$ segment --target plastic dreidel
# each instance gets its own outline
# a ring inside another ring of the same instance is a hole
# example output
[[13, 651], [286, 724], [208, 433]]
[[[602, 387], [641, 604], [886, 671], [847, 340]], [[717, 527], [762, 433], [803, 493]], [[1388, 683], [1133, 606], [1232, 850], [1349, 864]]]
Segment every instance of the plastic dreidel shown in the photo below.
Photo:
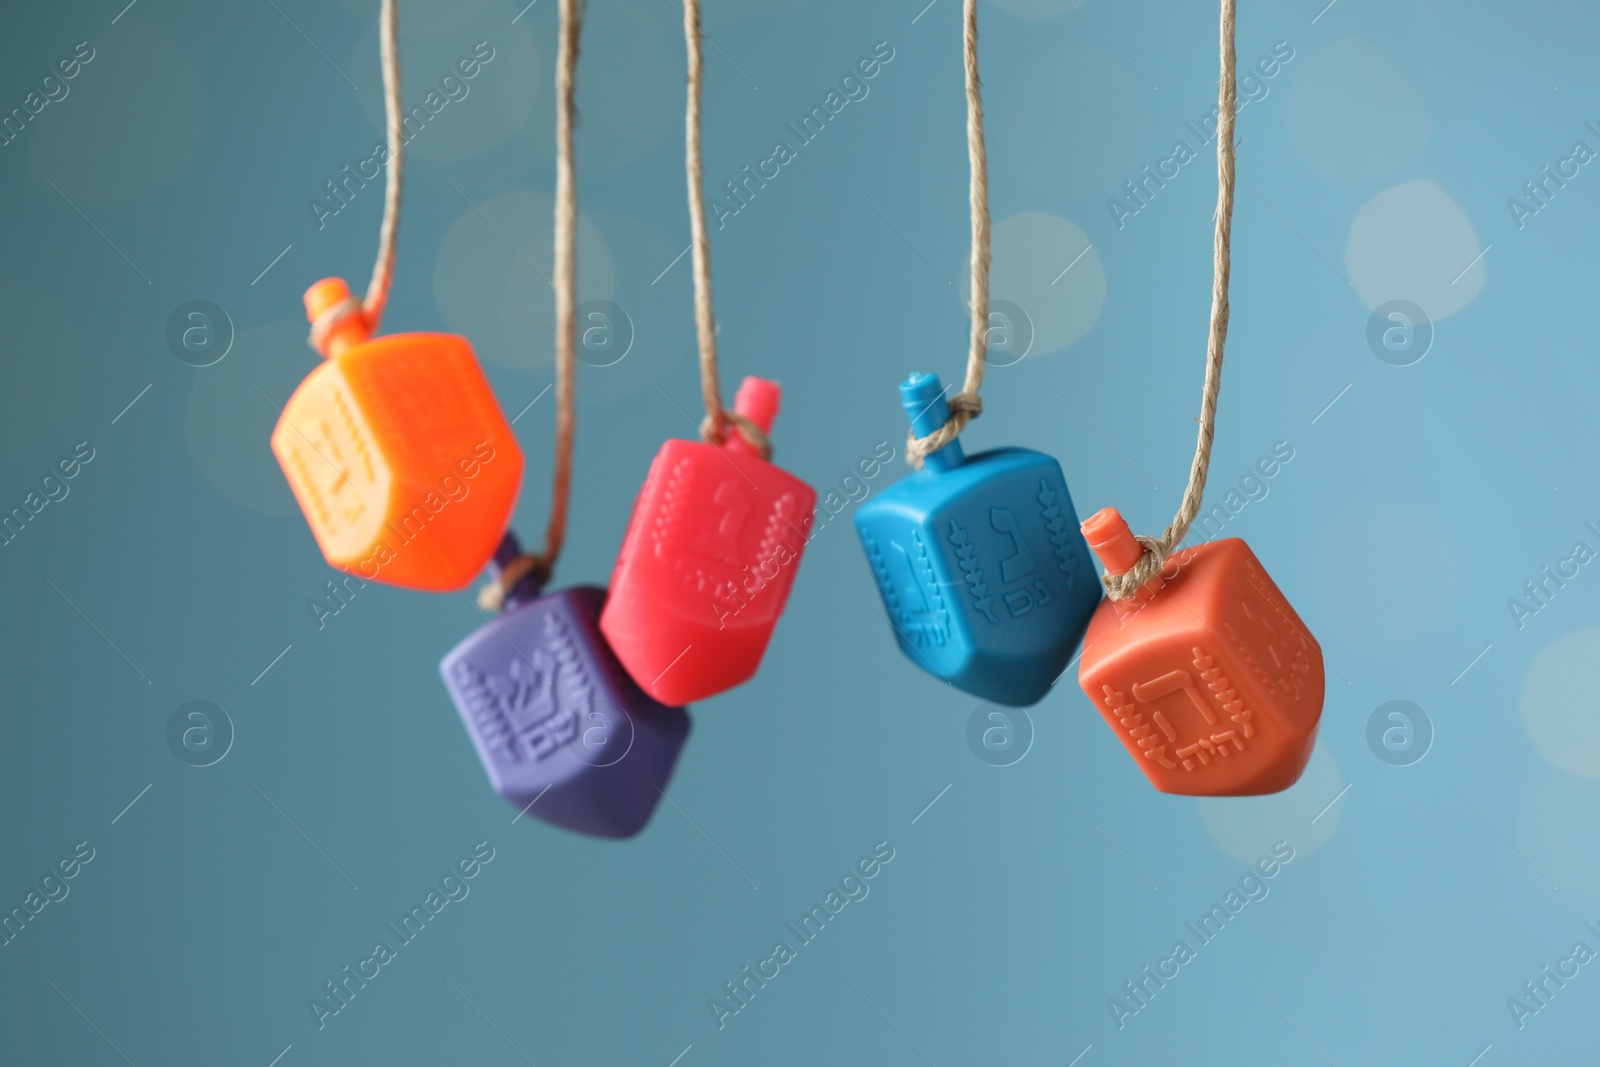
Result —
[[[854, 519], [900, 648], [916, 664], [961, 689], [992, 702], [1021, 707], [1040, 700], [1066, 668], [1102, 595], [1060, 467], [1053, 457], [1027, 448], [1005, 447], [966, 457], [958, 438], [925, 457], [924, 469], [901, 480], [859, 508]], [[899, 388], [915, 436], [926, 437], [945, 423], [950, 413], [937, 375], [913, 373]]]
[[[422, 590], [455, 590], [471, 581], [495, 553], [515, 504], [524, 464], [521, 451], [466, 338], [453, 334], [417, 333], [371, 337], [359, 311], [329, 329], [324, 344], [325, 362], [308, 375], [287, 401], [271, 438], [272, 447], [327, 562], [363, 578]], [[314, 284], [304, 296], [309, 320], [315, 321], [325, 310], [351, 298], [345, 281], [332, 277]]]
[[[596, 625], [606, 594], [600, 587], [581, 586], [542, 596], [536, 579], [529, 576], [506, 594], [503, 613], [460, 643], [440, 663], [441, 674], [493, 787], [511, 804], [556, 826], [599, 837], [628, 837], [638, 832], [648, 821], [668, 783], [691, 726], [686, 709], [661, 705], [642, 692], [618, 663]], [[495, 558], [497, 570], [520, 554], [514, 535], [507, 534]]]
[[[1079, 671], [1080, 685], [1154, 786], [1162, 792], [1189, 795], [1255, 795], [1283, 791], [1299, 778], [1312, 752], [1324, 698], [1324, 665], [1320, 647], [1243, 539], [1226, 538], [1184, 549], [1169, 556], [1165, 568], [1128, 601], [1105, 600], [1091, 622]], [[1124, 573], [1138, 561], [1143, 550], [1118, 512], [1107, 507], [1083, 523], [1084, 533], [1110, 574]]]
[[[810, 486], [758, 456], [735, 427], [722, 445], [673, 438], [659, 450], [642, 486], [615, 565], [601, 628], [618, 658], [645, 691], [664, 704], [682, 704], [704, 698], [746, 681], [755, 673], [787, 598], [806, 543], [805, 523], [811, 519], [817, 496]], [[779, 408], [780, 388], [776, 382], [747, 376], [736, 394], [734, 410], [768, 433]]]

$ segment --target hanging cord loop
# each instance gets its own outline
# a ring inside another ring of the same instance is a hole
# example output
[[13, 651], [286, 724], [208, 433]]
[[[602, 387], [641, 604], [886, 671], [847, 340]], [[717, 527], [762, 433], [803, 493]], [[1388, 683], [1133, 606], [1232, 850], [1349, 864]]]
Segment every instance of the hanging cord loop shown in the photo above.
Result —
[[971, 224], [970, 286], [971, 290], [970, 345], [964, 387], [948, 399], [950, 415], [945, 424], [924, 438], [908, 435], [906, 459], [914, 468], [921, 469], [925, 456], [951, 443], [983, 409], [979, 393], [986, 365], [991, 251], [987, 180], [987, 164], [978, 62], [976, 0], [966, 0], [964, 11], [964, 57], [967, 116], [967, 138], [970, 172], [969, 193]]
[[325, 309], [312, 323], [309, 342], [316, 351], [325, 353], [326, 340], [340, 323], [353, 316], [361, 316], [368, 334], [376, 333], [386, 306], [391, 286], [401, 205], [405, 135], [402, 116], [401, 77], [397, 46], [397, 0], [382, 0], [380, 12], [380, 44], [386, 120], [386, 182], [378, 252], [366, 294], [363, 301], [350, 297]]
[[479, 605], [487, 611], [500, 611], [508, 592], [530, 574], [540, 586], [548, 581], [564, 544], [568, 512], [575, 427], [576, 325], [576, 249], [577, 203], [573, 141], [575, 76], [582, 24], [582, 0], [561, 0], [556, 80], [557, 100], [557, 154], [554, 222], [554, 261], [551, 282], [555, 301], [556, 423], [551, 505], [542, 552], [520, 554], [500, 569], [498, 576], [479, 591]]
[[1104, 575], [1102, 581], [1111, 600], [1127, 600], [1160, 571], [1170, 553], [1181, 542], [1201, 507], [1213, 443], [1217, 402], [1229, 316], [1230, 243], [1235, 177], [1235, 149], [1234, 136], [1236, 97], [1234, 33], [1236, 0], [1222, 0], [1220, 30], [1221, 67], [1217, 140], [1218, 197], [1214, 233], [1214, 279], [1204, 382], [1196, 448], [1186, 489], [1175, 517], [1159, 538], [1136, 537], [1145, 550], [1138, 562], [1125, 573]]
[[763, 459], [771, 460], [772, 446], [767, 434], [751, 420], [723, 405], [720, 387], [708, 235], [705, 218], [701, 145], [701, 102], [703, 75], [699, 1], [684, 0], [683, 7], [687, 57], [686, 147], [685, 156], [693, 256], [694, 302], [702, 393], [706, 414], [699, 427], [701, 436], [710, 443], [722, 444], [731, 425]]

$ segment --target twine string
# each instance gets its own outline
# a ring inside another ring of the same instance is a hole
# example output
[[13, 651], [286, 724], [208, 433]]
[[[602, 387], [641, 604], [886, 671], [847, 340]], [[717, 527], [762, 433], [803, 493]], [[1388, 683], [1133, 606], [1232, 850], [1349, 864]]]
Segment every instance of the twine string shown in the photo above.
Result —
[[386, 132], [388, 164], [386, 176], [384, 205], [379, 237], [379, 247], [373, 271], [361, 308], [370, 332], [376, 333], [386, 306], [391, 284], [401, 205], [405, 135], [402, 118], [401, 79], [397, 43], [397, 0], [382, 0], [380, 23], [381, 58], [385, 96]]
[[694, 303], [702, 393], [706, 414], [699, 427], [702, 438], [714, 444], [722, 444], [732, 425], [763, 459], [771, 459], [772, 447], [766, 433], [746, 417], [723, 406], [720, 384], [708, 233], [705, 219], [701, 143], [701, 104], [703, 73], [699, 0], [684, 0], [683, 6], [687, 59], [686, 149], [685, 154], [691, 233]]
[[1215, 418], [1229, 314], [1230, 245], [1235, 176], [1235, 151], [1234, 134], [1236, 103], [1235, 57], [1235, 0], [1222, 0], [1220, 26], [1221, 65], [1217, 143], [1218, 194], [1214, 236], [1214, 274], [1206, 364], [1196, 446], [1188, 482], [1175, 518], [1159, 538], [1137, 537], [1145, 552], [1131, 569], [1119, 575], [1106, 574], [1102, 580], [1109, 596], [1115, 600], [1128, 600], [1162, 569], [1168, 556], [1183, 539], [1202, 504], [1214, 437]]
[[577, 201], [573, 141], [575, 76], [582, 24], [582, 0], [561, 0], [556, 79], [557, 103], [557, 152], [554, 221], [554, 261], [551, 280], [555, 303], [556, 427], [550, 512], [542, 551], [517, 555], [479, 593], [479, 605], [487, 611], [500, 611], [508, 592], [531, 573], [540, 586], [549, 579], [564, 544], [568, 512], [575, 427], [576, 327], [576, 249]]
[[947, 445], [959, 435], [969, 422], [983, 412], [979, 393], [986, 365], [991, 251], [986, 152], [978, 61], [977, 0], [964, 0], [964, 56], [971, 227], [970, 278], [971, 300], [970, 346], [963, 389], [948, 399], [950, 415], [943, 425], [922, 439], [910, 433], [907, 443], [907, 462], [920, 470], [925, 456]]
[[360, 316], [368, 334], [376, 333], [386, 306], [391, 286], [401, 206], [405, 133], [402, 120], [401, 77], [397, 44], [398, 23], [397, 0], [380, 0], [380, 49], [386, 120], [386, 175], [383, 213], [380, 225], [378, 253], [364, 299], [358, 300], [353, 296], [325, 308], [312, 322], [308, 343], [318, 352], [326, 354], [326, 343], [333, 330], [349, 317]]

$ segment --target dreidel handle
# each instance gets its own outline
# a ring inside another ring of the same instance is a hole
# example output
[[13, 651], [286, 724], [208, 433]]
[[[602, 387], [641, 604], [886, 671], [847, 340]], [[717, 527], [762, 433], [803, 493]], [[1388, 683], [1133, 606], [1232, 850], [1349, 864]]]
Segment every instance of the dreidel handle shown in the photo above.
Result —
[[[358, 310], [345, 316], [328, 329], [323, 338], [322, 353], [326, 358], [336, 358], [346, 350], [369, 339], [370, 331], [365, 316]], [[315, 323], [320, 316], [330, 309], [352, 298], [346, 282], [342, 278], [330, 277], [317, 282], [307, 289], [304, 298], [308, 321]]]
[[[950, 410], [938, 374], [912, 373], [899, 387], [902, 406], [910, 422], [912, 434], [921, 439], [939, 430], [949, 420]], [[965, 461], [964, 451], [958, 438], [954, 438], [944, 446], [926, 455], [924, 459], [925, 468], [938, 472], [954, 469]]]
[[1106, 507], [1081, 523], [1081, 529], [1089, 545], [1110, 574], [1119, 575], [1132, 569], [1143, 555], [1144, 548], [1132, 533], [1127, 523], [1115, 508]]
[[[543, 589], [537, 573], [529, 571], [516, 581], [505, 591], [501, 611], [506, 612], [520, 607], [539, 597]], [[493, 574], [498, 578], [523, 552], [515, 533], [508, 529], [489, 564]]]
[[[733, 409], [738, 414], [750, 420], [765, 434], [769, 434], [780, 406], [781, 388], [776, 381], [750, 376], [743, 379], [735, 395]], [[756, 450], [735, 427], [730, 427], [724, 446], [729, 450], [753, 456], [758, 455]]]

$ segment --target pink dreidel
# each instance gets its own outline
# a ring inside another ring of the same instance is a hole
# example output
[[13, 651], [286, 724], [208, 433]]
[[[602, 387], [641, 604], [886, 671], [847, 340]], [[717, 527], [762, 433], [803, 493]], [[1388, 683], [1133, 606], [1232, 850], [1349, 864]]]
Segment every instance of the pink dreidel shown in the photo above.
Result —
[[[685, 705], [742, 683], [755, 673], [785, 603], [806, 542], [803, 524], [814, 508], [817, 493], [805, 483], [763, 459], [732, 425], [722, 445], [673, 438], [661, 447], [642, 486], [615, 567], [600, 627], [615, 654], [646, 693], [665, 705]], [[780, 388], [776, 382], [748, 376], [737, 391], [733, 410], [768, 433], [779, 408]]]

